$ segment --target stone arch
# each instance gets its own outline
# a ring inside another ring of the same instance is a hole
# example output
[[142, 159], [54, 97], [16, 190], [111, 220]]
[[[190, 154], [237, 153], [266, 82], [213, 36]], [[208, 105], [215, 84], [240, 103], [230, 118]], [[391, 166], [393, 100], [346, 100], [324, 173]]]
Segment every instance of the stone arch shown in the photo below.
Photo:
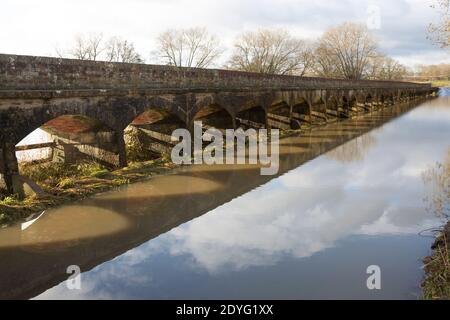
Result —
[[172, 140], [172, 133], [177, 129], [182, 128], [186, 128], [186, 122], [177, 114], [173, 113], [170, 108], [152, 106], [147, 108], [132, 121], [124, 130], [124, 135], [127, 151], [127, 156], [130, 160], [137, 161], [144, 161], [157, 158], [161, 155], [170, 153], [172, 148], [176, 144]]
[[122, 113], [120, 124], [119, 124], [123, 130], [136, 119], [146, 112], [153, 111], [157, 113], [163, 113], [181, 121], [186, 125], [187, 121], [187, 114], [179, 107], [187, 104], [187, 99], [185, 95], [157, 95], [153, 96], [131, 97], [121, 97], [114, 99], [111, 103], [114, 110], [120, 110]]
[[192, 126], [194, 121], [202, 121], [203, 127], [206, 129], [210, 127], [213, 127], [220, 130], [232, 129], [236, 128], [234, 115], [226, 108], [219, 104], [214, 103], [212, 104], [205, 104], [197, 109], [195, 113], [192, 117], [192, 123], [189, 124], [190, 128]]
[[65, 114], [51, 119], [39, 127], [35, 129], [20, 141], [16, 144], [16, 156], [20, 161], [31, 160], [58, 162], [70, 164], [86, 160], [92, 160], [110, 168], [116, 168], [126, 165], [126, 159], [122, 149], [122, 138], [114, 129], [98, 120], [84, 115], [69, 114]]
[[107, 110], [104, 112], [99, 111], [98, 105], [93, 106], [87, 101], [80, 100], [65, 104], [44, 104], [38, 107], [34, 107], [27, 110], [21, 109], [11, 108], [6, 112], [2, 113], [2, 118], [8, 123], [14, 123], [14, 126], [5, 130], [5, 137], [12, 143], [17, 144], [36, 129], [42, 126], [49, 121], [58, 117], [68, 115], [74, 115], [83, 116], [94, 119], [106, 124], [110, 127], [115, 130], [117, 129], [116, 122], [112, 120], [113, 116], [109, 115]]

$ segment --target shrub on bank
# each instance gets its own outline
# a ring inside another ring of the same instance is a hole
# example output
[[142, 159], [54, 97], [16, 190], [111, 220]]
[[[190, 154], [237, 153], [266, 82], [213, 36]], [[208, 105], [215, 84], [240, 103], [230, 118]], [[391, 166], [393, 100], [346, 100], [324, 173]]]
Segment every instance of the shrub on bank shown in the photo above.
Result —
[[450, 300], [450, 225], [450, 221], [443, 230], [433, 246], [433, 252], [431, 256], [424, 259], [426, 276], [422, 284], [423, 294], [423, 299], [430, 300]]

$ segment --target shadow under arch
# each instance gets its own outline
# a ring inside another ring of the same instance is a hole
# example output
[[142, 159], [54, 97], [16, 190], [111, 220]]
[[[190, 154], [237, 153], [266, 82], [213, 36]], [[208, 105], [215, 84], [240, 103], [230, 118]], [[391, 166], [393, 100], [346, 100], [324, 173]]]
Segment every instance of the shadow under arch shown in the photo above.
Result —
[[170, 153], [175, 142], [172, 141], [172, 133], [177, 129], [186, 128], [185, 120], [180, 118], [178, 114], [173, 113], [166, 108], [153, 106], [145, 108], [143, 112], [133, 119], [129, 125], [124, 129], [124, 138], [126, 145], [128, 160], [135, 161], [144, 161], [160, 157], [163, 154]]
[[[204, 129], [215, 128], [220, 130], [233, 129], [235, 128], [235, 121], [233, 115], [225, 108], [219, 104], [210, 104], [199, 108], [193, 117], [192, 122], [197, 121], [201, 121]], [[188, 125], [192, 128], [193, 123]]]
[[271, 105], [267, 109], [267, 119], [268, 127], [273, 128], [285, 130], [291, 129], [291, 107], [287, 102], [283, 100], [273, 101]]
[[251, 128], [256, 129], [267, 128], [267, 114], [265, 109], [261, 106], [257, 105], [252, 107], [244, 108], [238, 111], [236, 115], [236, 128], [250, 129]]
[[[84, 115], [72, 114], [65, 114], [51, 119], [35, 129], [17, 143], [16, 148], [16, 157], [20, 162], [27, 161], [55, 162], [71, 164], [86, 160], [95, 161], [106, 167], [113, 168], [120, 167], [123, 155], [122, 152], [121, 138], [115, 130], [99, 120]], [[42, 152], [44, 148], [48, 152]]]
[[374, 103], [374, 99], [372, 95], [372, 93], [371, 95], [370, 93], [366, 95], [365, 98], [365, 104], [369, 106], [372, 106], [373, 101]]
[[303, 97], [295, 101], [292, 107], [292, 128], [294, 129], [298, 129], [304, 125], [305, 124], [311, 124], [312, 122], [311, 107], [306, 98]]
[[327, 109], [327, 114], [328, 118], [332, 117], [337, 118], [339, 118], [339, 102], [336, 96], [330, 96], [327, 101], [327, 105], [326, 103]]
[[320, 96], [315, 98], [312, 102], [311, 110], [312, 122], [316, 124], [321, 124], [325, 122], [327, 122], [327, 107], [325, 102]]

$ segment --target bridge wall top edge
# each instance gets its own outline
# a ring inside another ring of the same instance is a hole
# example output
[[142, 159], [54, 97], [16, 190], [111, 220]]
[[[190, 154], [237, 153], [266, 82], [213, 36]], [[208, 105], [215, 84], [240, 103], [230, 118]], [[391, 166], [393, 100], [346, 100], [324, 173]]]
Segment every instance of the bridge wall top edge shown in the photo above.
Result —
[[186, 88], [205, 87], [219, 89], [246, 87], [247, 88], [269, 88], [294, 87], [307, 89], [324, 88], [361, 89], [365, 88], [392, 89], [431, 89], [431, 84], [394, 81], [353, 80], [333, 79], [279, 75], [274, 75], [215, 69], [183, 68], [159, 65], [121, 63], [97, 61], [87, 61], [47, 57], [0, 54], [0, 90], [48, 90], [114, 88], [134, 87], [163, 88]]

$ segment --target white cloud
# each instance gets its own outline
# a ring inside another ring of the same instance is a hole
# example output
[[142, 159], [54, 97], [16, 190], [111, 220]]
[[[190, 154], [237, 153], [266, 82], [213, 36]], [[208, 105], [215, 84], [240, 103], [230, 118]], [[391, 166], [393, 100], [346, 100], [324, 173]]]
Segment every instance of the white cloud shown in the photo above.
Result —
[[426, 38], [426, 25], [436, 17], [434, 11], [429, 8], [430, 0], [402, 0], [398, 1], [382, 0], [340, 0], [322, 2], [303, 0], [222, 0], [215, 1], [199, 0], [194, 1], [182, 0], [133, 0], [129, 1], [117, 0], [67, 0], [63, 1], [51, 0], [3, 0], [0, 15], [0, 52], [9, 53], [39, 55], [55, 55], [55, 47], [67, 47], [76, 33], [103, 32], [106, 36], [119, 35], [135, 42], [137, 49], [148, 59], [154, 46], [154, 40], [159, 33], [168, 28], [176, 28], [194, 26], [205, 26], [210, 30], [218, 34], [226, 46], [231, 46], [234, 37], [240, 32], [265, 27], [284, 27], [301, 37], [315, 39], [328, 27], [348, 20], [365, 23], [367, 19], [367, 8], [371, 5], [379, 6], [381, 15], [381, 28], [377, 33], [385, 52], [394, 56], [403, 62], [412, 64], [437, 62], [448, 59], [448, 55], [431, 45]]

